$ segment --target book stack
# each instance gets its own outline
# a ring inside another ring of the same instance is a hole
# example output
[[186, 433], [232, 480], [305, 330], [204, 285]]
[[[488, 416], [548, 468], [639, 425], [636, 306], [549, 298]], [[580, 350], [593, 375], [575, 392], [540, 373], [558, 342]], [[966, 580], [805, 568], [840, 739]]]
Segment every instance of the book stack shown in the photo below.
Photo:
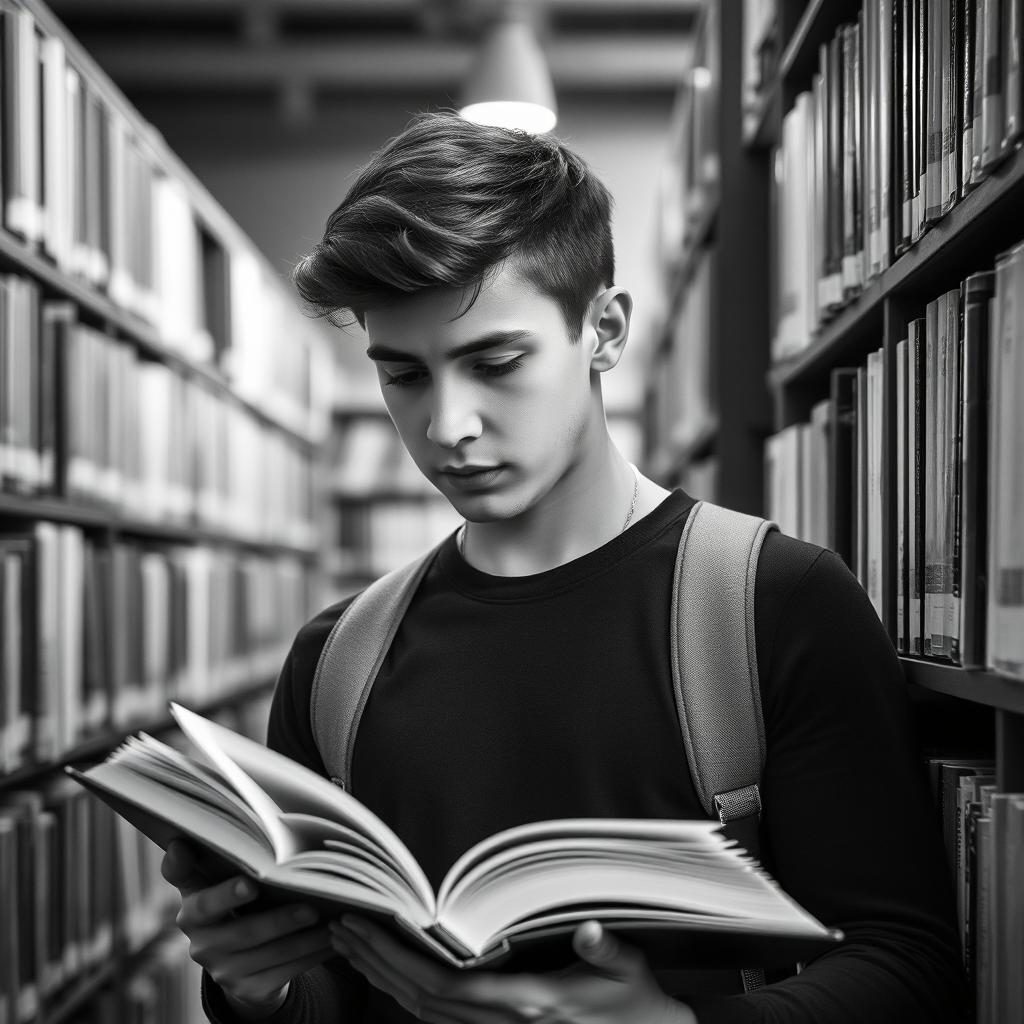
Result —
[[1014, 0], [906, 0], [896, 3], [865, 2], [856, 23], [840, 26], [830, 40], [819, 45], [818, 70], [784, 117], [776, 163], [777, 255], [779, 263], [772, 359], [789, 359], [810, 345], [819, 331], [902, 253], [911, 248], [1014, 150], [1024, 134], [1021, 65], [1024, 18]]
[[[924, 305], [923, 316], [910, 318], [888, 364], [881, 349], [869, 355], [867, 366], [833, 369], [831, 396], [814, 405], [810, 422], [793, 424], [769, 438], [766, 447], [769, 515], [788, 533], [837, 550], [857, 575], [882, 615], [883, 467], [895, 463], [893, 503], [895, 542], [896, 647], [899, 651], [1024, 678], [1024, 538], [1018, 526], [1024, 517], [1023, 468], [1019, 446], [1009, 440], [1020, 436], [1019, 409], [1024, 399], [1024, 366], [1019, 343], [1024, 327], [1019, 296], [1024, 293], [1024, 245], [999, 257], [995, 271], [980, 272]], [[895, 427], [889, 449], [883, 450], [881, 432], [883, 395], [895, 392]]]
[[928, 764], [956, 894], [965, 965], [976, 992], [977, 1024], [994, 1024], [1017, 1019], [1024, 1010], [1024, 984], [1016, 959], [1024, 938], [1024, 794], [1000, 792], [992, 762], [982, 758], [932, 758]]

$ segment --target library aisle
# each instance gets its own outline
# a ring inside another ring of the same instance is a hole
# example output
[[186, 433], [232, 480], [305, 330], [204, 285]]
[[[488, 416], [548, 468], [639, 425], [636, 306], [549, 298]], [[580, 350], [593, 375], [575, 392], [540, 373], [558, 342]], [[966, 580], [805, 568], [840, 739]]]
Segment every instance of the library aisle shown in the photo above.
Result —
[[636, 299], [629, 350], [604, 385], [608, 428], [621, 453], [661, 486], [775, 521], [784, 533], [837, 552], [863, 587], [899, 656], [945, 850], [976, 1024], [1024, 1023], [1024, 371], [1024, 2], [1017, 0], [344, 0], [51, 0], [4, 0], [0, 23], [0, 1024], [204, 1024], [199, 971], [175, 922], [177, 892], [160, 877], [161, 850], [66, 776], [62, 766], [95, 764], [141, 730], [175, 745], [170, 700], [263, 742], [275, 682], [296, 631], [320, 610], [418, 557], [463, 523], [415, 465], [385, 408], [361, 331], [312, 318], [288, 278], [363, 163], [418, 110], [451, 108], [491, 21], [527, 9], [559, 98], [554, 135], [583, 156], [613, 193], [617, 276]]

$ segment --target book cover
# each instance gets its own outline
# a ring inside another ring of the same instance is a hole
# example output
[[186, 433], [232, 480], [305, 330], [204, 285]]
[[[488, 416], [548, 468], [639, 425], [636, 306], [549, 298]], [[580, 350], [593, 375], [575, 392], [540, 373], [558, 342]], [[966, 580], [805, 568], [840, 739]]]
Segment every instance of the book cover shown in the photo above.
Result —
[[435, 894], [411, 852], [385, 823], [347, 792], [287, 758], [173, 703], [172, 713], [192, 746], [186, 755], [144, 734], [131, 739], [99, 766], [66, 772], [161, 846], [183, 834], [220, 857], [227, 871], [240, 869], [256, 879], [267, 899], [306, 899], [327, 915], [352, 907], [385, 922], [444, 961], [462, 967], [510, 961], [516, 952], [552, 944], [567, 951], [569, 935], [579, 922], [595, 917], [662, 952], [720, 961], [786, 963], [835, 944], [842, 937], [807, 914], [712, 822], [587, 819], [532, 823], [509, 829], [474, 846], [453, 865]]

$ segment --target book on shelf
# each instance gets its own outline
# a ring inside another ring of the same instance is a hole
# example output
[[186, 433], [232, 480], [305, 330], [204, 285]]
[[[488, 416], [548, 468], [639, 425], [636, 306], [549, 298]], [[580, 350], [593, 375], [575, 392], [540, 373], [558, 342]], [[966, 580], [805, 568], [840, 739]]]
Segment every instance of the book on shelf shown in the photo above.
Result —
[[3, 226], [28, 255], [41, 257], [67, 280], [85, 286], [141, 322], [140, 326], [169, 352], [222, 373], [237, 394], [292, 431], [309, 438], [321, 438], [327, 431], [331, 358], [324, 333], [298, 310], [294, 297], [248, 241], [181, 170], [154, 130], [84, 66], [74, 50], [33, 5], [10, 0], [0, 14], [3, 59], [0, 82], [4, 126], [0, 194]]
[[569, 935], [581, 921], [597, 918], [662, 956], [678, 956], [677, 962], [786, 963], [829, 948], [842, 938], [795, 903], [743, 850], [724, 838], [717, 823], [648, 820], [570, 819], [520, 825], [483, 840], [460, 856], [435, 892], [414, 857], [393, 831], [350, 793], [297, 763], [173, 703], [171, 711], [191, 745], [185, 754], [144, 734], [130, 739], [102, 763], [83, 772], [68, 766], [66, 771], [162, 847], [176, 836], [187, 837], [223, 861], [228, 871], [244, 871], [273, 899], [308, 901], [330, 915], [353, 909], [389, 924], [395, 931], [442, 961], [461, 968], [514, 961], [516, 955], [546, 947], [569, 952]]
[[[872, 0], [862, 5], [855, 23], [840, 25], [818, 48], [817, 68], [784, 114], [772, 189], [777, 216], [775, 247], [779, 268], [775, 288], [774, 361], [788, 359], [810, 345], [820, 330], [897, 256], [909, 250], [1018, 147], [1024, 133], [1021, 49], [1024, 44], [1024, 18], [1019, 0]], [[836, 288], [837, 240], [842, 239], [841, 288]]]
[[47, 765], [85, 741], [161, 716], [168, 695], [195, 701], [211, 699], [272, 678], [283, 661], [288, 644], [307, 614], [309, 571], [298, 560], [192, 546], [172, 546], [121, 539], [100, 541], [74, 526], [39, 521], [21, 530], [7, 526], [0, 533], [0, 742], [0, 777], [30, 765]]
[[[813, 492], [818, 475], [811, 460], [829, 459], [828, 519], [850, 523], [848, 548], [840, 550], [841, 531], [830, 534], [827, 545], [842, 553], [881, 614], [882, 466], [891, 458], [896, 464], [891, 524], [897, 557], [891, 569], [896, 606], [894, 643], [898, 651], [1024, 678], [1024, 538], [1018, 526], [1024, 517], [1024, 476], [1019, 447], [1008, 440], [1021, 436], [1021, 405], [1024, 400], [1024, 366], [1019, 341], [1024, 331], [1024, 244], [998, 257], [995, 271], [979, 271], [923, 305], [924, 315], [907, 320], [904, 337], [894, 339], [891, 384], [881, 352], [869, 353], [866, 366], [835, 369], [828, 421], [841, 426], [849, 444], [822, 447], [800, 440], [821, 430], [822, 403], [811, 408], [811, 422], [792, 424], [766, 442], [769, 471], [768, 514], [803, 539], [821, 544], [808, 511], [822, 498]], [[891, 452], [882, 450], [882, 397], [888, 386], [895, 391]]]
[[1024, 431], [1024, 346], [1021, 342], [1024, 332], [1024, 243], [997, 259], [995, 295], [993, 299], [990, 354], [991, 428], [989, 443], [991, 473], [989, 499], [989, 579], [987, 615], [987, 666], [1024, 680], [1024, 533], [1019, 526], [1024, 519], [1024, 467], [1020, 439]]

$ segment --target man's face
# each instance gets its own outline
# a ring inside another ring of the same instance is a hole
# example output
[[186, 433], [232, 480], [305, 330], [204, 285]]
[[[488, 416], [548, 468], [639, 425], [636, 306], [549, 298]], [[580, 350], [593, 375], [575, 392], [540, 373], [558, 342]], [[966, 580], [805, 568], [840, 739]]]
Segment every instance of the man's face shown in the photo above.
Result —
[[583, 342], [572, 344], [559, 305], [506, 267], [490, 279], [469, 311], [460, 317], [467, 296], [457, 289], [430, 290], [366, 312], [365, 323], [370, 343], [366, 354], [375, 361], [385, 402], [405, 445], [422, 473], [440, 490], [462, 517], [478, 522], [512, 519], [531, 507], [580, 456], [595, 420], [590, 361], [592, 351], [585, 324]]

